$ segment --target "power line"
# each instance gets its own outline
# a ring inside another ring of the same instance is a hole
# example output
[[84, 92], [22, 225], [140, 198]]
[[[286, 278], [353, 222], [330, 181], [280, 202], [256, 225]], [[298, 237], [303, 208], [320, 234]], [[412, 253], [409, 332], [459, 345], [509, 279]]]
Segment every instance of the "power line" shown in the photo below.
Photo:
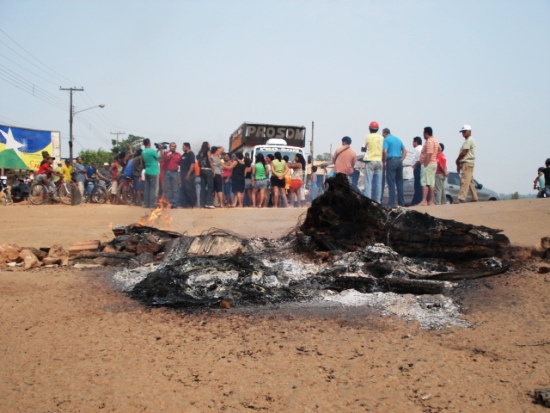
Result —
[[0, 120], [10, 126], [17, 126], [22, 127], [23, 125], [21, 123], [6, 117], [0, 115]]
[[61, 103], [53, 100], [53, 98], [40, 88], [27, 81], [23, 80], [17, 78], [17, 76], [5, 71], [0, 71], [0, 78], [6, 82], [23, 91], [51, 105], [64, 110], [67, 108]]
[[[0, 31], [3, 34], [21, 49], [28, 55], [32, 58], [38, 62], [51, 72], [47, 75], [54, 77], [58, 77], [57, 79], [64, 82], [75, 83], [68, 79], [62, 75], [58, 73], [53, 69], [52, 69], [45, 64], [29, 52], [12, 38], [4, 31], [1, 28]], [[48, 73], [44, 69], [38, 66], [34, 63], [30, 61], [4, 42], [0, 40], [0, 43], [2, 43], [16, 54], [32, 65], [43, 71], [44, 73]], [[52, 72], [55, 76], [51, 75]]]
[[37, 77], [41, 79], [54, 85], [57, 85], [58, 83], [51, 80], [45, 77], [26, 68], [22, 65], [18, 63], [14, 60], [10, 58], [2, 53], [0, 53], [0, 57], [1, 55], [4, 60], [7, 60], [11, 62], [15, 65]]

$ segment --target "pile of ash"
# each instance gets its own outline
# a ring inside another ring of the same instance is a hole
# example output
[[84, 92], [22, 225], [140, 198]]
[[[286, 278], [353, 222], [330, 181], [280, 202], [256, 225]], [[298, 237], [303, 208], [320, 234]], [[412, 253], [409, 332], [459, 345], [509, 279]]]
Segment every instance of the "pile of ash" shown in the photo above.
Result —
[[384, 306], [386, 312], [415, 319], [429, 327], [438, 326], [438, 316], [455, 319], [459, 309], [448, 296], [461, 280], [494, 275], [508, 270], [508, 265], [495, 256], [504, 254], [509, 241], [497, 230], [438, 219], [410, 210], [385, 208], [353, 191], [345, 178], [337, 177], [329, 181], [328, 190], [313, 203], [303, 224], [286, 236], [276, 240], [256, 238], [248, 239], [226, 231], [213, 229], [199, 236], [191, 236], [142, 227], [129, 227], [111, 243], [120, 255], [131, 250], [150, 256], [145, 266], [134, 265], [117, 272], [112, 278], [118, 287], [146, 305], [184, 308], [244, 306], [303, 302], [348, 305]]

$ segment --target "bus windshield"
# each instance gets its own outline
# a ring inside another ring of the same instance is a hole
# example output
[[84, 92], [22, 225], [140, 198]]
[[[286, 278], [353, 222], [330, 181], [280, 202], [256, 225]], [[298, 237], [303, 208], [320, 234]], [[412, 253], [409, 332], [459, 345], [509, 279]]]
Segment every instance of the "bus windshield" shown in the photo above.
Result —
[[297, 147], [291, 147], [285, 146], [287, 147], [271, 146], [257, 146], [255, 148], [253, 160], [254, 161], [257, 153], [262, 153], [265, 157], [269, 154], [275, 154], [275, 152], [280, 152], [282, 157], [288, 156], [289, 161], [292, 162], [298, 153], [304, 155], [302, 149]]

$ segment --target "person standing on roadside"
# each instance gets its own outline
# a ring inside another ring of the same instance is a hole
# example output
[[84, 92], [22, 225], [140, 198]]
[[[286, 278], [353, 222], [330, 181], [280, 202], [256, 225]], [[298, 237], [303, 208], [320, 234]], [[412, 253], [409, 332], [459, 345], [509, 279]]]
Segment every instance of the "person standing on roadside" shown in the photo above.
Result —
[[104, 181], [105, 185], [107, 185], [110, 181], [111, 183], [111, 177], [110, 166], [108, 162], [104, 162], [106, 163], [103, 163], [103, 167], [98, 170], [98, 176], [100, 180]]
[[365, 149], [366, 153], [364, 159], [366, 163], [364, 195], [381, 204], [382, 192], [382, 186], [383, 168], [382, 159], [384, 137], [377, 133], [379, 129], [379, 124], [374, 121], [370, 123], [369, 128], [370, 133], [367, 136], [365, 142]]
[[414, 187], [414, 193], [413, 198], [411, 202], [411, 206], [419, 205], [422, 200], [421, 170], [420, 157], [422, 150], [422, 139], [418, 136], [413, 138], [414, 158], [412, 168], [413, 166]]
[[407, 155], [407, 151], [402, 141], [397, 137], [391, 134], [391, 131], [387, 128], [383, 128], [383, 135], [384, 139], [383, 146], [383, 161], [386, 174], [386, 179], [388, 186], [389, 197], [388, 202], [388, 206], [393, 207], [397, 206], [395, 196], [397, 190], [397, 202], [399, 206], [404, 206], [403, 177], [403, 161]]
[[210, 144], [206, 140], [202, 145], [197, 157], [200, 168], [201, 187], [200, 196], [200, 206], [209, 209], [214, 209], [213, 201], [214, 191], [214, 168], [211, 157]]
[[461, 150], [456, 160], [457, 172], [460, 173], [460, 188], [457, 201], [454, 203], [465, 203], [470, 190], [472, 193], [472, 202], [477, 202], [478, 198], [473, 177], [475, 162], [475, 142], [471, 135], [471, 125], [463, 125], [460, 131], [465, 140], [461, 148]]
[[545, 167], [542, 171], [544, 175], [545, 181], [545, 186], [544, 188], [545, 192], [545, 196], [550, 199], [550, 158], [547, 158], [545, 162]]
[[435, 178], [435, 204], [438, 205], [446, 204], [445, 181], [448, 175], [446, 157], [444, 153], [444, 144], [440, 143], [440, 150], [437, 156], [437, 166]]
[[342, 139], [342, 144], [334, 153], [332, 159], [334, 166], [334, 173], [342, 173], [348, 176], [349, 180], [354, 171], [354, 166], [357, 160], [357, 156], [355, 152], [351, 147], [352, 139], [348, 136], [344, 136]]
[[66, 159], [61, 171], [64, 177], [64, 181], [69, 184], [72, 180], [72, 174], [73, 168], [72, 163], [70, 159]]
[[420, 158], [421, 168], [422, 200], [420, 205], [424, 206], [429, 205], [434, 205], [435, 197], [435, 177], [437, 166], [437, 155], [439, 152], [439, 144], [433, 135], [433, 131], [431, 127], [425, 127], [423, 132], [425, 143], [423, 146]]
[[157, 202], [159, 180], [160, 166], [159, 168], [160, 148], [156, 151], [151, 148], [151, 143], [150, 139], [146, 138], [143, 141], [144, 150], [143, 150], [141, 155], [143, 159], [145, 172], [144, 191], [144, 208], [154, 208]]
[[77, 184], [82, 197], [84, 197], [85, 184], [86, 180], [86, 169], [82, 163], [82, 159], [79, 155], [76, 159], [74, 170], [75, 176], [76, 174], [75, 180]]
[[118, 182], [120, 171], [120, 167], [117, 159], [115, 158], [111, 164], [110, 168], [111, 178], [111, 188], [110, 199], [112, 204], [116, 203], [116, 201], [118, 190]]
[[171, 208], [173, 209], [177, 208], [179, 199], [178, 171], [181, 155], [177, 150], [177, 146], [175, 142], [169, 143], [169, 150], [162, 154], [161, 161], [164, 167], [164, 195], [167, 201], [171, 204]]
[[537, 176], [534, 181], [533, 184], [533, 189], [538, 191], [536, 197], [539, 198], [544, 198], [545, 196], [545, 184], [544, 167], [539, 167]]
[[[285, 177], [289, 170], [288, 164], [283, 160], [281, 152], [278, 151], [274, 153], [274, 158], [271, 162], [271, 172], [270, 185], [272, 189], [273, 193], [273, 205], [275, 208], [282, 207], [287, 207], [288, 204], [285, 187]], [[279, 199], [281, 200], [279, 203]]]
[[223, 147], [213, 146], [211, 148], [211, 160], [214, 172], [213, 181], [214, 199], [214, 203], [217, 199], [219, 209], [224, 207], [223, 197], [223, 193], [222, 164], [221, 155], [224, 149]]
[[195, 155], [191, 148], [190, 142], [184, 142], [182, 148], [183, 154], [182, 154], [179, 165], [180, 169], [180, 181], [181, 189], [179, 206], [186, 208], [191, 208], [195, 207], [196, 203], [195, 173]]

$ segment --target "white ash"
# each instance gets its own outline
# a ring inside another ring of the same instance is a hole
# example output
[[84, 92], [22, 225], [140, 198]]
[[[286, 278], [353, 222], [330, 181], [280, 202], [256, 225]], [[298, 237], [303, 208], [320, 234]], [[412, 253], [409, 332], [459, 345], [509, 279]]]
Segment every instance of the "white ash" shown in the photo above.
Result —
[[209, 286], [215, 284], [229, 284], [233, 282], [237, 281], [239, 274], [236, 270], [224, 271], [220, 271], [213, 268], [206, 268], [204, 272], [195, 274], [191, 274], [186, 280], [186, 285], [197, 286]]
[[151, 272], [158, 268], [158, 266], [143, 266], [134, 269], [124, 268], [113, 275], [112, 280], [114, 283], [116, 288], [122, 291], [127, 292], [132, 290], [134, 286], [146, 278], [149, 274]]
[[[259, 271], [255, 271], [247, 276], [247, 280], [270, 288], [284, 288], [295, 282], [304, 281], [319, 275], [336, 274], [341, 277], [358, 277], [373, 278], [362, 270], [367, 261], [384, 261], [393, 263], [393, 271], [386, 277], [401, 277], [411, 274], [423, 278], [437, 272], [435, 265], [403, 257], [384, 244], [376, 244], [357, 251], [344, 254], [328, 264], [317, 264], [304, 262], [292, 253], [286, 242], [262, 239], [251, 239], [248, 247], [262, 256], [261, 263], [272, 270], [269, 275]], [[395, 315], [411, 321], [417, 321], [421, 328], [436, 329], [454, 326], [469, 327], [468, 323], [461, 318], [460, 308], [448, 297], [441, 295], [421, 295], [386, 293], [381, 292], [371, 293], [362, 293], [351, 289], [339, 293], [329, 290], [319, 291], [319, 299], [311, 300], [311, 305], [355, 307], [363, 306], [375, 308], [383, 315]], [[208, 286], [214, 284], [226, 286], [238, 281], [238, 271], [222, 271], [211, 265], [196, 272], [192, 262], [181, 262], [182, 271], [192, 271], [186, 283], [191, 286]], [[159, 266], [142, 267], [130, 270], [126, 269], [117, 272], [113, 277], [114, 284], [123, 291], [130, 291], [150, 273], [170, 263], [164, 263]], [[454, 283], [444, 282], [452, 289]], [[432, 281], [437, 284], [442, 281]]]
[[452, 299], [443, 295], [427, 295], [417, 296], [410, 294], [402, 294], [375, 292], [377, 293], [361, 293], [352, 289], [337, 293], [333, 291], [326, 291], [322, 294], [323, 300], [329, 303], [337, 303], [344, 306], [366, 306], [378, 309], [384, 315], [395, 315], [410, 321], [417, 321], [422, 329], [438, 329], [452, 327], [468, 327], [471, 325], [461, 317], [460, 307], [454, 303]]

